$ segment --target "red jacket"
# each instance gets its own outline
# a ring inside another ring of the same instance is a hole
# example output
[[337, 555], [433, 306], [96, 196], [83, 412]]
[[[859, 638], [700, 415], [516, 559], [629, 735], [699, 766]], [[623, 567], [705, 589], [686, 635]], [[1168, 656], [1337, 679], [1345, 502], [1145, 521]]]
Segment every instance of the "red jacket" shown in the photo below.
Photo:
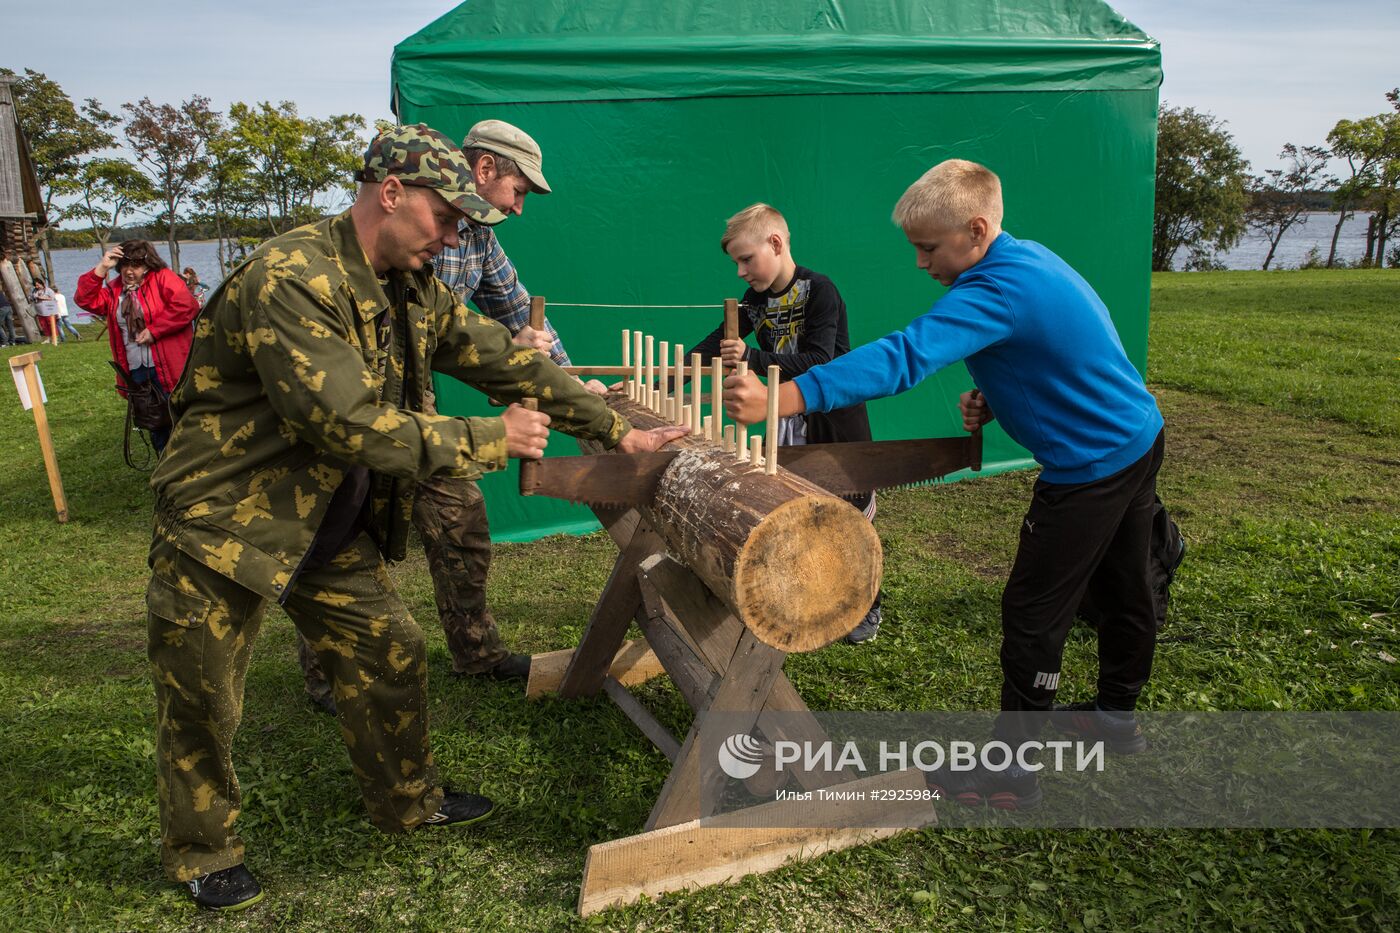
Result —
[[[158, 382], [167, 393], [171, 392], [181, 377], [192, 340], [192, 322], [201, 309], [182, 278], [169, 269], [149, 270], [137, 290], [146, 325], [155, 339], [151, 347]], [[123, 381], [129, 380], [129, 370], [123, 338], [115, 320], [122, 294], [122, 283], [120, 274], [104, 284], [90, 269], [80, 277], [73, 301], [87, 312], [108, 319], [107, 331], [114, 360], [123, 374]], [[125, 397], [125, 388], [119, 384], [117, 391]]]

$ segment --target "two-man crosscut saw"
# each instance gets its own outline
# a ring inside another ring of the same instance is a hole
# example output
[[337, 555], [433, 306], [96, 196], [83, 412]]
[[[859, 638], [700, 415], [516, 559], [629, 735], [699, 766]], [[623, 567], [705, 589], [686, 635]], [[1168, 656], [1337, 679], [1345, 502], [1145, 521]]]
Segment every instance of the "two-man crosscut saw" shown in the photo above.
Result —
[[[964, 437], [817, 444], [782, 447], [782, 467], [835, 495], [846, 496], [936, 481], [961, 469], [981, 470], [982, 442], [980, 430]], [[548, 458], [534, 462], [530, 470], [521, 472], [521, 494], [546, 496], [599, 506], [648, 506], [654, 501], [658, 483], [680, 450], [663, 450], [644, 453], [620, 453]]]

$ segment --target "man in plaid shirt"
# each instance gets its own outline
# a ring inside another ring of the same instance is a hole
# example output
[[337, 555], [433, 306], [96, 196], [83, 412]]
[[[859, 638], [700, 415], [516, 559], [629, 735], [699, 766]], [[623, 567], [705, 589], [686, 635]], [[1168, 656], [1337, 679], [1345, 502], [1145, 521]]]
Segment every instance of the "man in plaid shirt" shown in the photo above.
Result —
[[[560, 367], [571, 363], [554, 327], [546, 319], [544, 332], [536, 331], [528, 326], [530, 297], [489, 225], [522, 213], [524, 200], [529, 192], [551, 193], [541, 170], [542, 156], [538, 144], [522, 130], [501, 121], [485, 120], [471, 128], [462, 147], [471, 166], [477, 192], [496, 209], [484, 224], [465, 219], [459, 230], [459, 246], [442, 251], [434, 260], [435, 272], [460, 300], [508, 327], [516, 344], [547, 352]], [[414, 523], [424, 544], [439, 613], [457, 676], [484, 674], [507, 679], [528, 677], [530, 656], [508, 651], [486, 604], [486, 582], [492, 553], [484, 498], [475, 481], [437, 475], [419, 486], [414, 508]], [[333, 714], [335, 707], [330, 688], [309, 646], [303, 640], [299, 652], [309, 696], [322, 709]], [[607, 392], [603, 383], [592, 379], [585, 385], [598, 395]], [[435, 412], [431, 398], [426, 406]]]

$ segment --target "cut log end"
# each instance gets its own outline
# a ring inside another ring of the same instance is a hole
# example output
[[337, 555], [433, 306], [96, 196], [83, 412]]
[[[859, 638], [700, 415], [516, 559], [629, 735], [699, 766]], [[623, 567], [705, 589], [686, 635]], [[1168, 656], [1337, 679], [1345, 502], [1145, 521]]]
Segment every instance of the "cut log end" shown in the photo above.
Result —
[[809, 496], [791, 500], [775, 509], [759, 523], [740, 552], [734, 565], [734, 594], [740, 616], [755, 635], [766, 644], [787, 652], [806, 652], [825, 646], [851, 631], [869, 610], [878, 590], [882, 566], [882, 551], [877, 533], [861, 513], [845, 501], [830, 496]]

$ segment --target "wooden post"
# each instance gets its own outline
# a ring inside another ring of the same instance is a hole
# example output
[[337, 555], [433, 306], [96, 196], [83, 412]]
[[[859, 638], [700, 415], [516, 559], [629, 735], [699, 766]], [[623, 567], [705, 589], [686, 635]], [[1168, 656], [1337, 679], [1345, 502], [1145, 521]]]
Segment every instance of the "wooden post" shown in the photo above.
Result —
[[9, 363], [12, 371], [20, 371], [28, 393], [35, 421], [43, 459], [59, 523], [68, 523], [68, 508], [45, 408], [36, 364], [41, 357], [41, 352], [37, 350], [11, 357]]
[[778, 398], [780, 382], [780, 367], [776, 364], [768, 366], [768, 399], [766, 437], [765, 472], [770, 475], [776, 474], [778, 465], [777, 458], [779, 428], [778, 405]]
[[722, 447], [726, 453], [732, 453], [735, 449], [735, 427], [732, 423], [723, 426]]
[[749, 438], [750, 448], [750, 454], [748, 460], [753, 467], [761, 467], [763, 460], [762, 452], [763, 448], [763, 438], [759, 436], [755, 435]]
[[669, 379], [670, 343], [662, 340], [659, 345], [659, 407], [656, 411], [664, 420], [668, 419], [669, 391], [668, 387]]
[[675, 387], [673, 408], [670, 415], [670, 421], [680, 423], [685, 394], [685, 386], [684, 382], [685, 364], [684, 346], [678, 342], [675, 346], [675, 364], [674, 373]]
[[643, 345], [644, 337], [641, 331], [635, 331], [633, 337], [634, 342], [633, 357], [634, 375], [633, 373], [634, 384], [631, 399], [635, 401], [641, 401], [642, 397], [643, 359]]
[[643, 404], [649, 409], [654, 409], [655, 347], [655, 341], [653, 336], [647, 335], [645, 339], [645, 381], [643, 397]]

